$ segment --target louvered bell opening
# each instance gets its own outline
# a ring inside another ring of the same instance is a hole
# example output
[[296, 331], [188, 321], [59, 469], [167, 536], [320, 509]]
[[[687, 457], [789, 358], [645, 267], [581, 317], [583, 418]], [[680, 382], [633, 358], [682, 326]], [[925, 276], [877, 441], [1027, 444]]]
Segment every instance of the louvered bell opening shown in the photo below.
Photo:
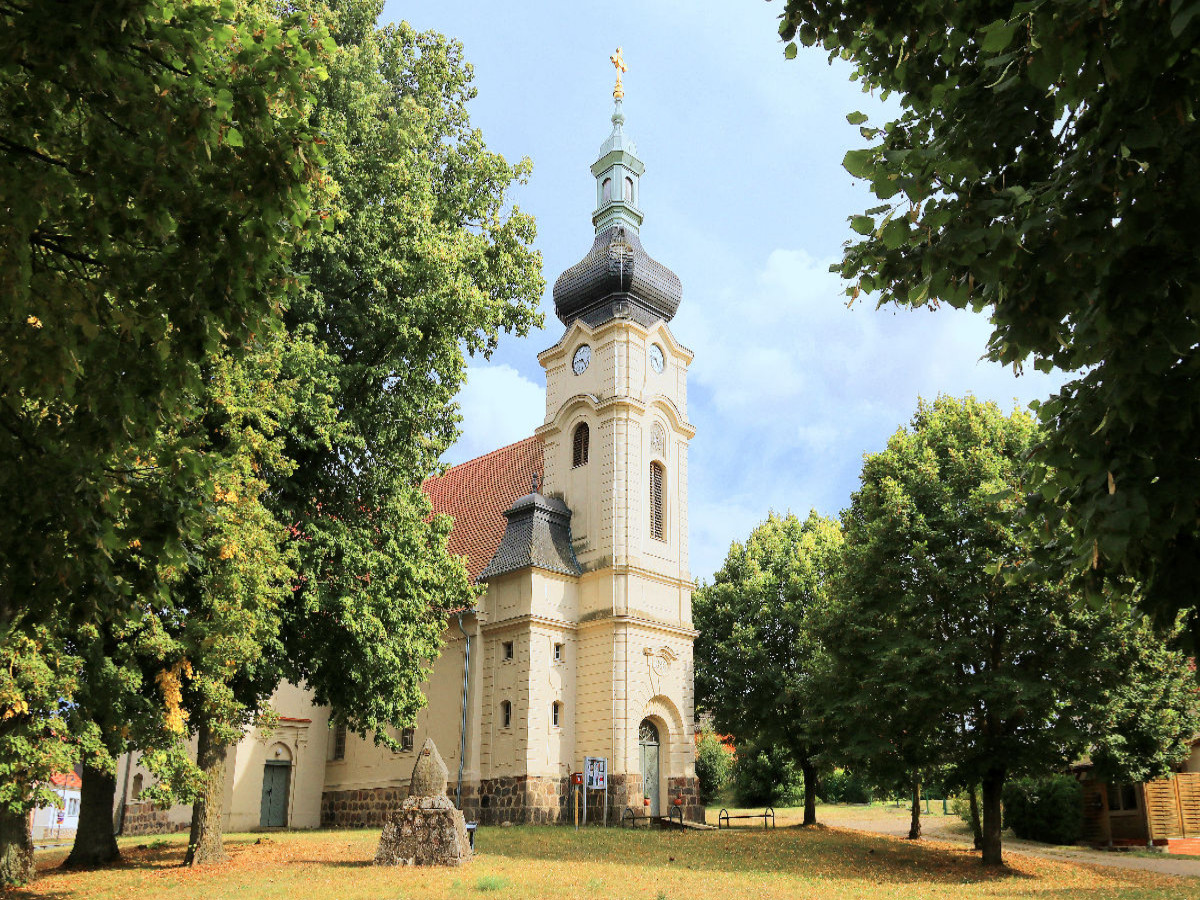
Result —
[[586, 423], [581, 423], [575, 430], [574, 434], [573, 449], [573, 468], [588, 464], [590, 429]]
[[652, 462], [650, 468], [650, 523], [651, 537], [660, 540], [664, 540], [663, 489], [663, 468], [658, 462]]
[[346, 755], [347, 731], [347, 726], [343, 723], [339, 723], [335, 726], [334, 741], [333, 760], [337, 761], [344, 760]]

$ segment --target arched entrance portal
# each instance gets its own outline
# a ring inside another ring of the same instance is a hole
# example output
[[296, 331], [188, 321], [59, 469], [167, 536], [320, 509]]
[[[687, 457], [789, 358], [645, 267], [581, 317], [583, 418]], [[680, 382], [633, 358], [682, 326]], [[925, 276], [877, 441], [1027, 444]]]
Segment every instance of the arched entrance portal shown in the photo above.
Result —
[[274, 749], [273, 758], [268, 758], [264, 766], [260, 815], [260, 827], [286, 827], [288, 823], [288, 805], [292, 763], [290, 752], [285, 745], [279, 744]]
[[646, 811], [650, 816], [657, 817], [661, 815], [659, 782], [660, 774], [660, 740], [658, 728], [649, 718], [641, 722], [639, 729], [639, 747], [644, 796], [649, 798], [650, 804]]

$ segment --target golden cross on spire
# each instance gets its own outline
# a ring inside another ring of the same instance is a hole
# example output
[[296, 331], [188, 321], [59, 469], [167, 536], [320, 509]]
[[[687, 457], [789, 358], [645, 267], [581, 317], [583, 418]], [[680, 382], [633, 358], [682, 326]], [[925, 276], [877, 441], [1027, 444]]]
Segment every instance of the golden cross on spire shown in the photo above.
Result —
[[622, 50], [619, 46], [615, 53], [610, 56], [610, 60], [616, 69], [617, 73], [616, 82], [613, 93], [614, 98], [618, 100], [622, 99], [624, 95], [621, 76], [627, 69], [626, 64], [622, 55]]

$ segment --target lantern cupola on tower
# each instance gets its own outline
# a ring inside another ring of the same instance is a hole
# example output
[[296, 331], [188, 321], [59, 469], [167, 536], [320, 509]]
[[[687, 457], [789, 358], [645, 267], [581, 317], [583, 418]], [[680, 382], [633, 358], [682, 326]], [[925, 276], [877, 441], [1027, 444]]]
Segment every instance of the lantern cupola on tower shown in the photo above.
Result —
[[680, 280], [673, 272], [650, 257], [642, 247], [639, 232], [644, 217], [640, 209], [640, 178], [646, 167], [638, 157], [635, 143], [624, 131], [622, 72], [626, 71], [620, 48], [610, 59], [618, 70], [611, 130], [590, 170], [596, 181], [597, 205], [592, 217], [596, 238], [586, 258], [562, 273], [555, 284], [553, 293], [557, 315], [566, 326], [581, 318], [593, 327], [614, 318], [630, 318], [648, 326], [659, 320], [668, 321], [674, 316], [683, 295]]

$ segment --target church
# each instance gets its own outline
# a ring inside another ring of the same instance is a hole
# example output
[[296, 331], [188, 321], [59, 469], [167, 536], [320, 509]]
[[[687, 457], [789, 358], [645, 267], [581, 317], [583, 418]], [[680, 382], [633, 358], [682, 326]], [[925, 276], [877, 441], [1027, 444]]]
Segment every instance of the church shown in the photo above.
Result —
[[[552, 290], [556, 313], [564, 327], [560, 340], [537, 356], [546, 376], [546, 420], [530, 437], [449, 469], [424, 485], [435, 511], [454, 518], [449, 548], [465, 557], [471, 577], [487, 589], [475, 606], [450, 618], [442, 652], [424, 689], [428, 702], [414, 727], [397, 734], [399, 753], [330, 725], [330, 710], [314, 705], [304, 688], [283, 684], [272, 699], [280, 721], [268, 735], [252, 731], [229, 753], [225, 797], [225, 829], [379, 826], [386, 811], [405, 797], [417, 747], [432, 737], [450, 770], [450, 794], [468, 818], [485, 824], [572, 822], [572, 778], [590, 756], [607, 759], [607, 819], [615, 825], [626, 808], [662, 817], [678, 805], [688, 820], [703, 820], [694, 771], [692, 582], [688, 562], [687, 459], [694, 430], [687, 420], [687, 371], [693, 355], [668, 328], [683, 296], [679, 277], [647, 254], [639, 238], [641, 159], [625, 129], [619, 73], [611, 130], [590, 170], [596, 182], [595, 240], [581, 261], [560, 274]], [[121, 761], [119, 815], [126, 835], [187, 828], [191, 807], [162, 810], [139, 799], [151, 776], [131, 757]], [[604, 794], [589, 793], [590, 818], [600, 817]]]

